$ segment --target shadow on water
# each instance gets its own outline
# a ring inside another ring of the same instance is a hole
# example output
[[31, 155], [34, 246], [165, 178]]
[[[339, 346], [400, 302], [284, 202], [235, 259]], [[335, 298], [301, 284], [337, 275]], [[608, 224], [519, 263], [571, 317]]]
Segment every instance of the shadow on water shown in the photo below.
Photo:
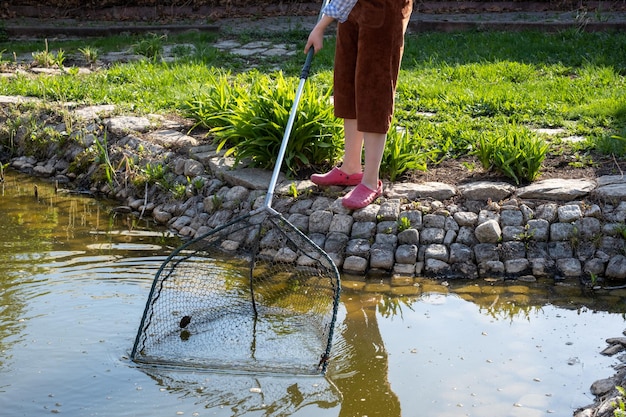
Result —
[[50, 186], [38, 183], [38, 199], [33, 195], [34, 180], [14, 174], [6, 180], [0, 202], [0, 408], [9, 415], [41, 416], [56, 413], [68, 416], [114, 415], [269, 416], [485, 416], [517, 416], [572, 415], [573, 409], [590, 403], [589, 384], [612, 374], [614, 359], [599, 355], [607, 337], [619, 336], [623, 330], [626, 292], [589, 293], [576, 282], [452, 281], [448, 283], [418, 278], [366, 279], [344, 276], [340, 316], [329, 369], [325, 377], [298, 377], [185, 371], [139, 366], [127, 360], [149, 289], [158, 267], [180, 242], [147, 222], [109, 212], [112, 205], [84, 197], [56, 195]]

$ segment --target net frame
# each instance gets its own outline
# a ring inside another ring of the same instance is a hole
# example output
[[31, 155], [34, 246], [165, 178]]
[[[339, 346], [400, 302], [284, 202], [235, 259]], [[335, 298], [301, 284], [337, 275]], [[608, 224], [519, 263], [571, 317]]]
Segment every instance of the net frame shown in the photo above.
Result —
[[[263, 207], [261, 211], [251, 212], [182, 245], [169, 255], [156, 273], [131, 353], [131, 361], [142, 364], [244, 372], [312, 375], [325, 373], [330, 355], [339, 304], [341, 285], [339, 273], [331, 257], [308, 237], [274, 210]], [[248, 283], [226, 291], [228, 276], [220, 273], [225, 271], [211, 271], [210, 260], [225, 259], [246, 272], [239, 277]], [[203, 334], [212, 348], [210, 352], [190, 352], [183, 344], [192, 335]], [[197, 281], [202, 269], [219, 274], [203, 278], [201, 294], [195, 294], [189, 279]], [[188, 322], [183, 328], [182, 321], [187, 316], [194, 325], [200, 323], [184, 338]], [[234, 321], [238, 330], [247, 326], [248, 335], [238, 336], [232, 334]], [[276, 343], [281, 343], [290, 349], [282, 349], [280, 357], [276, 357]], [[160, 347], [169, 345], [176, 346], [169, 351]], [[228, 349], [239, 348], [229, 352], [219, 350], [224, 346]], [[223, 326], [216, 330], [206, 326]], [[285, 327], [294, 327], [299, 331], [292, 331]], [[288, 286], [287, 291], [282, 291], [281, 286]], [[182, 294], [181, 300], [171, 300]], [[245, 345], [255, 346], [247, 351]]]

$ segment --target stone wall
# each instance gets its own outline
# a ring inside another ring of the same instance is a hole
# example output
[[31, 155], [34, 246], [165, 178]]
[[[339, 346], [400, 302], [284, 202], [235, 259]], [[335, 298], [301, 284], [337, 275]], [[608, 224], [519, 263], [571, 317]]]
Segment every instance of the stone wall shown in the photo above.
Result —
[[[455, 278], [501, 277], [533, 280], [539, 277], [582, 278], [594, 283], [607, 279], [626, 280], [626, 181], [621, 175], [579, 180], [552, 179], [517, 188], [508, 183], [479, 182], [456, 186], [440, 183], [386, 183], [383, 197], [364, 209], [349, 211], [340, 204], [346, 190], [335, 186], [321, 191], [309, 181], [280, 180], [273, 206], [329, 254], [342, 272], [361, 275], [376, 274]], [[95, 194], [104, 194], [118, 199], [125, 209], [164, 225], [186, 237], [199, 236], [222, 224], [263, 204], [271, 173], [260, 169], [234, 166], [233, 161], [215, 152], [215, 147], [200, 137], [188, 136], [186, 122], [159, 117], [113, 116], [117, 111], [112, 105], [72, 109], [72, 117], [80, 121], [72, 123], [71, 141], [60, 148], [50, 147], [45, 156], [36, 157], [23, 155], [11, 159], [11, 166], [21, 171], [48, 178], [66, 189], [88, 188]], [[184, 198], [173, 199], [171, 193], [156, 185], [137, 189], [128, 178], [131, 172], [118, 172], [119, 182], [113, 187], [98, 176], [101, 164], [93, 163], [78, 171], [76, 161], [93, 149], [96, 140], [107, 144], [113, 166], [121, 166], [120, 160], [133, 156], [138, 163], [166, 164], [178, 183], [187, 184]], [[2, 107], [18, 106], [24, 98], [0, 97]], [[62, 131], [68, 126], [56, 121], [53, 128]], [[16, 145], [27, 138], [15, 136]], [[53, 118], [47, 117], [41, 123], [50, 123]]]

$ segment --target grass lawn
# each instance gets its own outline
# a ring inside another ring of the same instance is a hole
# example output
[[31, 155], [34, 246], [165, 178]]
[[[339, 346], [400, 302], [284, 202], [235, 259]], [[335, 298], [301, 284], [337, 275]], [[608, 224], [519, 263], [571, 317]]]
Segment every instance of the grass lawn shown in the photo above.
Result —
[[[626, 150], [626, 33], [589, 33], [570, 30], [558, 33], [522, 32], [499, 32], [425, 33], [408, 35], [397, 94], [395, 123], [389, 137], [381, 171], [388, 179], [395, 180], [453, 165], [465, 176], [477, 171], [498, 174], [519, 185], [536, 180], [557, 160], [562, 169], [607, 169], [605, 161], [611, 160], [617, 173]], [[58, 42], [7, 42], [0, 44], [2, 69], [18, 75], [0, 78], [0, 94], [35, 96], [51, 101], [69, 101], [91, 104], [116, 104], [124, 111], [139, 113], [177, 113], [192, 118], [223, 146], [261, 166], [272, 166], [274, 153], [255, 150], [272, 148], [280, 139], [304, 57], [300, 52], [288, 57], [246, 58], [216, 49], [217, 34], [190, 33], [170, 36], [126, 36]], [[289, 168], [295, 176], [327, 168], [341, 156], [341, 128], [329, 110], [332, 86], [333, 38], [329, 38], [323, 50], [316, 56], [301, 104], [302, 123], [290, 139]], [[299, 52], [308, 33], [296, 30], [278, 34], [245, 33], [231, 36], [242, 42], [261, 40], [290, 44]], [[123, 49], [144, 55], [147, 59], [98, 67], [98, 56]], [[14, 59], [23, 54], [31, 56], [35, 66], [66, 66], [66, 70], [55, 75], [34, 74]], [[175, 45], [176, 61], [164, 62], [160, 59], [163, 45]], [[77, 71], [79, 66], [97, 68], [88, 74]], [[0, 143], [10, 134], [0, 131]]]

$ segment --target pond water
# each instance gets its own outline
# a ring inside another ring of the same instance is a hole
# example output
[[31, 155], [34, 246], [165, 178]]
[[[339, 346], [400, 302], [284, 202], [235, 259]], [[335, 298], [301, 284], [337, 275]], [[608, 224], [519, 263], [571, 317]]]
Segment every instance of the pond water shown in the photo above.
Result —
[[145, 221], [110, 211], [116, 204], [86, 197], [55, 194], [53, 187], [17, 173], [8, 173], [0, 194], [0, 411], [6, 416], [42, 416], [56, 413], [67, 416], [384, 416], [483, 416], [571, 416], [574, 409], [592, 402], [589, 386], [593, 381], [612, 375], [617, 359], [599, 355], [608, 337], [620, 336], [625, 326], [623, 293], [589, 296], [575, 283], [555, 285], [551, 280], [530, 284], [495, 281], [441, 283], [434, 280], [343, 277], [342, 314], [336, 331], [337, 339], [326, 377], [297, 377], [180, 371], [137, 366], [128, 359], [151, 284], [159, 266], [181, 241]]

